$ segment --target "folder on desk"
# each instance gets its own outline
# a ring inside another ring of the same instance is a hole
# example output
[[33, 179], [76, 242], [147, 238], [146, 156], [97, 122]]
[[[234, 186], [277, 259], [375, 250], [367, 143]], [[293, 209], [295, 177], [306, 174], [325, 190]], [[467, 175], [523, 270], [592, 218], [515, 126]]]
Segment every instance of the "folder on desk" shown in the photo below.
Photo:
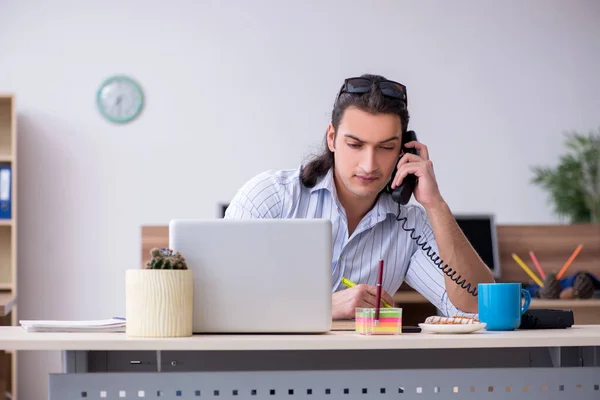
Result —
[[11, 205], [12, 199], [12, 187], [11, 183], [12, 177], [12, 173], [11, 166], [2, 165], [0, 168], [0, 219], [11, 219], [12, 209]]
[[21, 320], [20, 323], [23, 328], [28, 332], [73, 332], [96, 333], [121, 332], [125, 332], [125, 319], [111, 318], [113, 319], [85, 321], [72, 321], [50, 320]]

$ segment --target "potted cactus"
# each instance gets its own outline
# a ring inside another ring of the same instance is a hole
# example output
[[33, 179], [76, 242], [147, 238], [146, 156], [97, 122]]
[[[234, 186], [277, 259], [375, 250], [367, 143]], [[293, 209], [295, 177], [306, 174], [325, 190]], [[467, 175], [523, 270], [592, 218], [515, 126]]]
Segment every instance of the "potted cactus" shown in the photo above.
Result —
[[188, 269], [185, 258], [181, 254], [170, 249], [160, 248], [153, 248], [151, 252], [151, 259], [147, 261], [143, 268], [126, 270], [126, 332], [127, 336], [146, 337], [179, 337], [192, 335], [193, 279], [192, 271]]

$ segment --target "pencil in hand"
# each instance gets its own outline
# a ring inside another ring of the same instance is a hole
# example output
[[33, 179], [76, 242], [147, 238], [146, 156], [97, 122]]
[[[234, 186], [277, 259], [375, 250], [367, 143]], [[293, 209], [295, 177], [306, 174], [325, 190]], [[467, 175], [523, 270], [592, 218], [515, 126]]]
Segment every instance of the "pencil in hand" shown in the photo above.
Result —
[[[356, 283], [352, 282], [352, 281], [345, 277], [342, 277], [342, 281], [341, 279], [342, 284], [348, 288], [350, 288], [356, 286]], [[381, 304], [383, 304], [384, 308], [392, 308], [392, 307], [387, 301], [382, 298], [381, 300]]]

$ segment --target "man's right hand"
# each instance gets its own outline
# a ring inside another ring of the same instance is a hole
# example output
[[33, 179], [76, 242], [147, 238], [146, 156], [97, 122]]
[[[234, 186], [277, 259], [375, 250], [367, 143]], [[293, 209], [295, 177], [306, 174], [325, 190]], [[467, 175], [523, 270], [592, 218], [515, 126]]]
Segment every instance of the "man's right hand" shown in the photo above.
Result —
[[[362, 284], [332, 294], [332, 319], [353, 319], [355, 316], [355, 308], [365, 307], [368, 308], [376, 308], [377, 287]], [[382, 290], [382, 299], [384, 300], [394, 308], [394, 303], [392, 297], [384, 290]], [[384, 308], [383, 303], [379, 307]]]

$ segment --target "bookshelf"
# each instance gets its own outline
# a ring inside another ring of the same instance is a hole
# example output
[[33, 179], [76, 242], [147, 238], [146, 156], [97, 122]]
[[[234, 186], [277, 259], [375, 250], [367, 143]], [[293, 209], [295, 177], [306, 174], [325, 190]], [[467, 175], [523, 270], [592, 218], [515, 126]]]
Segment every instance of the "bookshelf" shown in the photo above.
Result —
[[[11, 94], [0, 94], [0, 317], [1, 325], [18, 325], [16, 300], [17, 292], [17, 204], [16, 200], [17, 188], [17, 150], [15, 96]], [[16, 400], [16, 394], [17, 356], [15, 351], [4, 351], [0, 348], [0, 399], [6, 398]], [[10, 202], [10, 215], [6, 215], [7, 211], [3, 206], [6, 194]], [[8, 174], [7, 168], [10, 172], [10, 185], [3, 184], [3, 180]]]

